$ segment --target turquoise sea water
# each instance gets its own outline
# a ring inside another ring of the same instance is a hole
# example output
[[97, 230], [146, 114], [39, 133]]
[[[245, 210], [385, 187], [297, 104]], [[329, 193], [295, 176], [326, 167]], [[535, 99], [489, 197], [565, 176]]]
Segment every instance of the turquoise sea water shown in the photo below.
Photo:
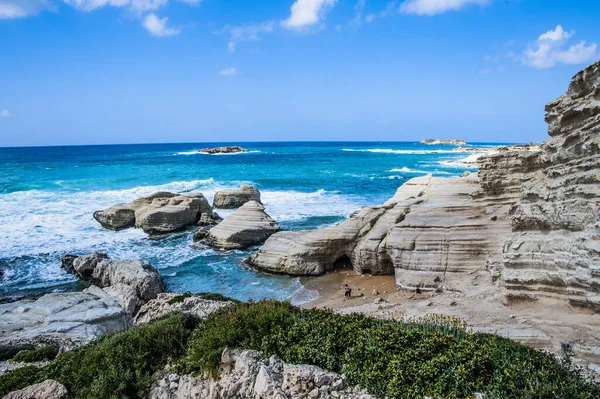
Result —
[[[67, 253], [79, 255], [95, 251], [105, 252], [114, 259], [145, 259], [157, 267], [169, 291], [180, 292], [213, 291], [244, 300], [265, 298], [290, 299], [297, 303], [309, 300], [315, 294], [302, 289], [299, 279], [264, 275], [243, 269], [241, 261], [253, 251], [218, 252], [202, 245], [194, 246], [192, 242], [193, 229], [164, 237], [148, 238], [141, 230], [131, 229], [118, 232], [105, 230], [91, 217], [94, 211], [159, 191], [202, 192], [210, 201], [217, 190], [237, 187], [243, 183], [255, 185], [260, 189], [266, 210], [286, 230], [312, 229], [338, 223], [359, 207], [384, 203], [407, 179], [428, 173], [443, 177], [458, 176], [469, 167], [460, 161], [470, 154], [451, 152], [452, 146], [427, 146], [412, 142], [355, 142], [287, 143], [236, 143], [248, 148], [251, 152], [231, 155], [199, 155], [198, 149], [221, 144], [164, 144], [23, 148], [0, 148], [0, 299], [10, 297], [76, 289], [76, 279], [60, 269], [60, 258]], [[495, 145], [471, 143], [470, 147]], [[225, 217], [231, 211], [217, 211]]]

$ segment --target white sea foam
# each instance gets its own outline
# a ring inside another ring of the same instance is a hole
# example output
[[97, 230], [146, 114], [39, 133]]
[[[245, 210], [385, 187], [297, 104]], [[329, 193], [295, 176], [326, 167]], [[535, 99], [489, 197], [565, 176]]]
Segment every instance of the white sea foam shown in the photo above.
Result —
[[439, 161], [439, 164], [446, 168], [465, 169], [472, 169], [477, 167], [477, 163], [478, 159], [482, 157], [490, 154], [490, 152], [481, 152], [479, 153], [473, 153], [468, 156], [464, 158], [449, 160], [445, 160]]
[[457, 150], [456, 151], [446, 150], [405, 150], [383, 149], [349, 149], [345, 148], [341, 151], [354, 152], [359, 152], [382, 153], [394, 154], [417, 155], [430, 154], [451, 153], [458, 153], [462, 152]]
[[[412, 169], [407, 167], [404, 167], [400, 168], [394, 168], [387, 171], [388, 172], [395, 173], [402, 172], [400, 173], [417, 174], [427, 174], [431, 173], [435, 175], [452, 175], [452, 173], [450, 172], [444, 171], [440, 171], [436, 169], [427, 171], [426, 170], [422, 170]], [[391, 175], [389, 178], [393, 178]]]

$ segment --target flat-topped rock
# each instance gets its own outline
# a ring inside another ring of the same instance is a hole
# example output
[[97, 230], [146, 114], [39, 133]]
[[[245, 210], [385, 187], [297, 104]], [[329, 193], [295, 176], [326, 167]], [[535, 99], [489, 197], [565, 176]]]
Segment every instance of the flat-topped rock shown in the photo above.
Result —
[[244, 249], [263, 242], [271, 235], [279, 230], [279, 224], [267, 214], [263, 205], [255, 201], [250, 201], [243, 205], [210, 230], [206, 239], [209, 244], [215, 248], [227, 250], [232, 249]]
[[226, 301], [221, 301], [209, 300], [193, 295], [170, 293], [160, 293], [157, 298], [150, 301], [141, 307], [134, 320], [134, 325], [142, 324], [161, 317], [173, 312], [180, 312], [186, 315], [190, 315], [199, 320], [206, 318], [210, 314], [224, 307], [232, 304], [232, 302]]
[[196, 224], [204, 214], [206, 218], [215, 219], [219, 217], [213, 213], [211, 206], [202, 194], [186, 194], [182, 195], [166, 192], [159, 192], [125, 204], [118, 204], [104, 210], [94, 212], [94, 218], [106, 229], [119, 230], [131, 227], [137, 227], [143, 229], [147, 234], [154, 235], [176, 232]]
[[467, 143], [463, 140], [459, 139], [425, 139], [420, 142], [420, 144], [429, 145], [464, 145]]
[[238, 146], [224, 146], [222, 147], [205, 148], [200, 152], [210, 154], [228, 154], [233, 153], [248, 152], [248, 150], [242, 147]]
[[239, 189], [233, 190], [225, 190], [217, 191], [214, 196], [213, 205], [214, 208], [223, 209], [232, 209], [237, 208], [250, 201], [254, 201], [261, 203], [259, 190], [253, 186], [243, 185]]
[[63, 349], [70, 349], [80, 346], [104, 335], [127, 328], [129, 324], [130, 319], [126, 312], [114, 297], [108, 296], [98, 296], [88, 292], [72, 292], [70, 293], [53, 293], [45, 295], [36, 300], [23, 300], [5, 304], [0, 304], [0, 345], [10, 347], [41, 343], [52, 343]]

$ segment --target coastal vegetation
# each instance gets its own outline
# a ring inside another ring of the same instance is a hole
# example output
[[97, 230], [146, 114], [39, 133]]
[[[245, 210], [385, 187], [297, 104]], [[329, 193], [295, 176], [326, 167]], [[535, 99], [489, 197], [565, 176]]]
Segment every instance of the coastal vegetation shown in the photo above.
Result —
[[600, 396], [600, 386], [586, 380], [573, 368], [560, 362], [552, 355], [491, 334], [474, 333], [461, 321], [453, 317], [434, 315], [412, 320], [383, 320], [356, 314], [340, 315], [329, 310], [299, 309], [286, 302], [263, 301], [254, 303], [239, 303], [217, 311], [201, 322], [176, 314], [105, 337], [77, 350], [61, 354], [44, 368], [26, 367], [0, 376], [0, 395], [49, 378], [62, 382], [73, 398], [143, 398], [149, 391], [153, 374], [169, 363], [180, 373], [216, 372], [224, 348], [239, 348], [261, 350], [267, 356], [276, 353], [285, 363], [312, 364], [345, 375], [350, 384], [362, 386], [377, 397], [404, 398], [421, 398], [425, 396], [444, 398], [469, 398], [481, 392], [487, 398], [594, 398]]

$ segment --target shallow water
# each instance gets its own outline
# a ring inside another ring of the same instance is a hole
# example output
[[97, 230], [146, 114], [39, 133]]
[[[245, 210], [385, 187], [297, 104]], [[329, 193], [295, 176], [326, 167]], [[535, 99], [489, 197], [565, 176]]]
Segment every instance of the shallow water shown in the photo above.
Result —
[[[265, 275], [244, 269], [240, 262], [253, 251], [218, 252], [201, 245], [192, 245], [192, 230], [163, 237], [149, 238], [140, 230], [132, 229], [116, 232], [105, 230], [92, 218], [93, 211], [159, 191], [202, 192], [210, 201], [217, 190], [237, 187], [243, 183], [255, 185], [260, 189], [267, 212], [276, 219], [284, 230], [312, 229], [340, 222], [359, 207], [379, 204], [391, 197], [400, 185], [410, 178], [429, 173], [442, 177], [461, 175], [466, 166], [459, 161], [470, 154], [451, 152], [452, 146], [427, 146], [411, 142], [391, 143], [330, 142], [320, 143], [240, 143], [251, 152], [231, 155], [206, 155], [197, 152], [209, 144], [169, 144], [20, 148], [0, 148], [0, 270], [2, 274], [0, 298], [76, 289], [76, 279], [59, 268], [63, 254], [85, 254], [95, 250], [105, 252], [114, 259], [140, 258], [151, 262], [160, 272], [169, 291], [214, 291], [243, 300], [265, 298], [290, 299], [298, 304], [314, 297], [315, 293], [304, 290], [299, 279]], [[470, 146], [491, 146], [487, 143]], [[220, 211], [223, 217], [230, 212]]]

